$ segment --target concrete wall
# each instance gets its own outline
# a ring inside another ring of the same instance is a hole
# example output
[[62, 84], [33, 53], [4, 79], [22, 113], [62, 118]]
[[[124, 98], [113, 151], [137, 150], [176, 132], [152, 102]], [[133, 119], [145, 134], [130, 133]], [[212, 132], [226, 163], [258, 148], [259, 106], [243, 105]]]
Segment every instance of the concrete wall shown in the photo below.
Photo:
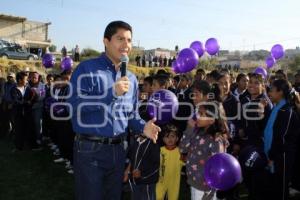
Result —
[[0, 19], [0, 38], [6, 39], [11, 41], [18, 40], [27, 40], [42, 41], [46, 41], [47, 39], [47, 26], [43, 23], [36, 22], [30, 21], [21, 22], [17, 22], [10, 20]]
[[158, 56], [162, 56], [164, 59], [165, 55], [168, 59], [171, 55], [172, 56], [170, 51], [162, 50], [158, 50], [154, 49], [156, 50], [145, 50], [145, 54], [148, 56], [150, 53], [153, 57], [155, 56], [160, 57]]
[[30, 21], [26, 21], [25, 24], [25, 39], [30, 40], [39, 41], [43, 41], [47, 40], [46, 36], [47, 26], [43, 23], [34, 22]]
[[18, 22], [7, 20], [0, 19], [0, 37], [6, 39], [13, 40], [22, 38], [22, 22]]

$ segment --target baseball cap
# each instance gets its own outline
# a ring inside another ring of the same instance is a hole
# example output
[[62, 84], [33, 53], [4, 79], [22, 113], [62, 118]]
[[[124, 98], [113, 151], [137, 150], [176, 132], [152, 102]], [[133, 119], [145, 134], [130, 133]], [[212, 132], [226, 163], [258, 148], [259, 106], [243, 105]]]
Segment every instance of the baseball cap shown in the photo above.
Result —
[[8, 77], [12, 77], [15, 78], [15, 73], [11, 72], [9, 74], [8, 72]]

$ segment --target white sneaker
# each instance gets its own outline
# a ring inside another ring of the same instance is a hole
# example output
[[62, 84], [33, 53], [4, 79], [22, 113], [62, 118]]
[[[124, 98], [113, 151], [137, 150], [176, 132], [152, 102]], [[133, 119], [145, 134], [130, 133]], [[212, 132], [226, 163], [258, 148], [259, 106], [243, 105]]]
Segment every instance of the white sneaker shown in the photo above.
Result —
[[51, 148], [54, 144], [54, 142], [53, 144], [52, 142], [47, 145]]
[[70, 165], [66, 165], [65, 168], [71, 170], [69, 169], [73, 169], [73, 167], [70, 163]]
[[53, 150], [57, 149], [57, 144], [56, 146], [55, 144], [51, 146], [50, 149]]
[[71, 169], [67, 171], [69, 174], [74, 174], [74, 171]]
[[300, 191], [297, 190], [293, 188], [289, 188], [289, 191], [290, 197], [295, 197], [295, 196], [300, 194]]
[[54, 162], [55, 163], [60, 163], [64, 162], [64, 159], [62, 158], [57, 158], [59, 159], [55, 159]]
[[60, 155], [60, 153], [59, 149], [55, 149], [53, 155]]
[[67, 160], [65, 164], [67, 165], [65, 166], [67, 166], [71, 164], [70, 161]]

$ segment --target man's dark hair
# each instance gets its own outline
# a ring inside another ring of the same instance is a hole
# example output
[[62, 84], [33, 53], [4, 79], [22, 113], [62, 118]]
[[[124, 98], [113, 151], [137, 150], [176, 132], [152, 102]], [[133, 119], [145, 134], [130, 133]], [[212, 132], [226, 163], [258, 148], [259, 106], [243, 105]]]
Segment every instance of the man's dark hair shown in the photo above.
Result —
[[112, 36], [117, 33], [118, 29], [124, 29], [130, 31], [132, 34], [132, 28], [128, 23], [121, 21], [114, 21], [110, 23], [109, 23], [106, 28], [104, 34], [104, 38], [106, 38], [110, 41]]
[[38, 74], [40, 74], [36, 71], [31, 71], [30, 70], [29, 75]]
[[223, 78], [227, 76], [230, 78], [230, 75], [225, 73], [222, 73], [221, 75], [220, 73], [216, 80], [218, 81]]
[[211, 87], [209, 83], [207, 81], [203, 80], [198, 80], [194, 81], [194, 82], [192, 86], [192, 89], [194, 89], [201, 92], [202, 93], [204, 94], [202, 95], [206, 95], [211, 92]]
[[220, 74], [217, 70], [213, 70], [213, 72], [212, 70], [210, 74], [212, 78], [216, 81], [217, 81], [217, 80], [220, 75]]
[[280, 69], [281, 70], [277, 70], [275, 73], [275, 77], [277, 75], [282, 75], [284, 78], [285, 79], [287, 80], [287, 76], [285, 72], [284, 71]]
[[163, 69], [159, 69], [156, 74], [157, 75], [164, 75], [168, 77], [169, 77], [172, 75]]
[[157, 81], [160, 86], [160, 87], [165, 86], [167, 86], [168, 80], [169, 79], [168, 76], [160, 74], [159, 75], [155, 75], [153, 78], [153, 82], [154, 80]]
[[227, 69], [227, 68], [223, 68], [220, 70], [220, 74], [230, 74], [230, 70]]
[[55, 75], [54, 76], [54, 81], [58, 81], [57, 80], [62, 78], [61, 75], [57, 74]]
[[197, 68], [196, 74], [200, 73], [201, 74], [205, 76], [205, 74], [206, 74], [204, 69], [199, 68], [198, 70]]
[[69, 70], [63, 70], [61, 74], [60, 75], [62, 76], [67, 75], [71, 75], [73, 71], [72, 69], [67, 69]]
[[257, 73], [250, 73], [248, 74], [249, 78], [249, 79], [254, 78], [258, 80], [261, 84], [264, 84], [264, 79], [262, 75]]
[[292, 87], [290, 83], [286, 80], [282, 79], [278, 80], [276, 80], [272, 83], [272, 87], [275, 87], [277, 91], [282, 91], [285, 99], [288, 100], [290, 99]]
[[180, 76], [178, 75], [176, 75], [173, 79], [178, 82], [180, 81]]
[[242, 78], [247, 77], [247, 75], [243, 73], [242, 73], [238, 74], [238, 75], [236, 79], [236, 82], [239, 82]]
[[54, 78], [54, 75], [52, 74], [49, 74], [45, 77], [47, 78], [45, 79]]
[[156, 74], [159, 74], [157, 75], [161, 74], [165, 74], [167, 72], [163, 69], [159, 69]]
[[22, 72], [18, 72], [16, 75], [16, 81], [18, 82], [24, 78], [26, 76], [28, 76], [26, 72], [20, 71]]
[[189, 81], [190, 79], [189, 78], [186, 74], [182, 74], [181, 76], [180, 74], [180, 80], [182, 80]]
[[151, 76], [146, 77], [144, 78], [144, 82], [148, 82], [152, 87], [153, 81], [153, 77]]

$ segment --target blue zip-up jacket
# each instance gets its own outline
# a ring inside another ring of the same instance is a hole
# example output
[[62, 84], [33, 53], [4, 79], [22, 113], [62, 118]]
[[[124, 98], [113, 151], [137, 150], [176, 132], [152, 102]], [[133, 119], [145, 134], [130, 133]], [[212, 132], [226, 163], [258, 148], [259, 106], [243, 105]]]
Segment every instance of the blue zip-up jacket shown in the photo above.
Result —
[[71, 104], [72, 110], [72, 124], [74, 132], [78, 134], [86, 134], [107, 137], [114, 137], [128, 133], [128, 129], [137, 134], [143, 133], [145, 123], [139, 116], [137, 107], [138, 99], [138, 83], [135, 75], [128, 71], [127, 72], [127, 76], [131, 82], [129, 91], [124, 96], [116, 96], [113, 87], [117, 79], [121, 77], [120, 71], [116, 72], [115, 67], [109, 58], [104, 53], [100, 57], [82, 62], [78, 65], [71, 78], [70, 98], [66, 101]]
[[12, 103], [13, 100], [11, 94], [11, 90], [15, 85], [16, 87], [16, 83], [15, 82], [11, 82], [7, 81], [4, 86], [4, 93], [3, 100], [8, 103]]

